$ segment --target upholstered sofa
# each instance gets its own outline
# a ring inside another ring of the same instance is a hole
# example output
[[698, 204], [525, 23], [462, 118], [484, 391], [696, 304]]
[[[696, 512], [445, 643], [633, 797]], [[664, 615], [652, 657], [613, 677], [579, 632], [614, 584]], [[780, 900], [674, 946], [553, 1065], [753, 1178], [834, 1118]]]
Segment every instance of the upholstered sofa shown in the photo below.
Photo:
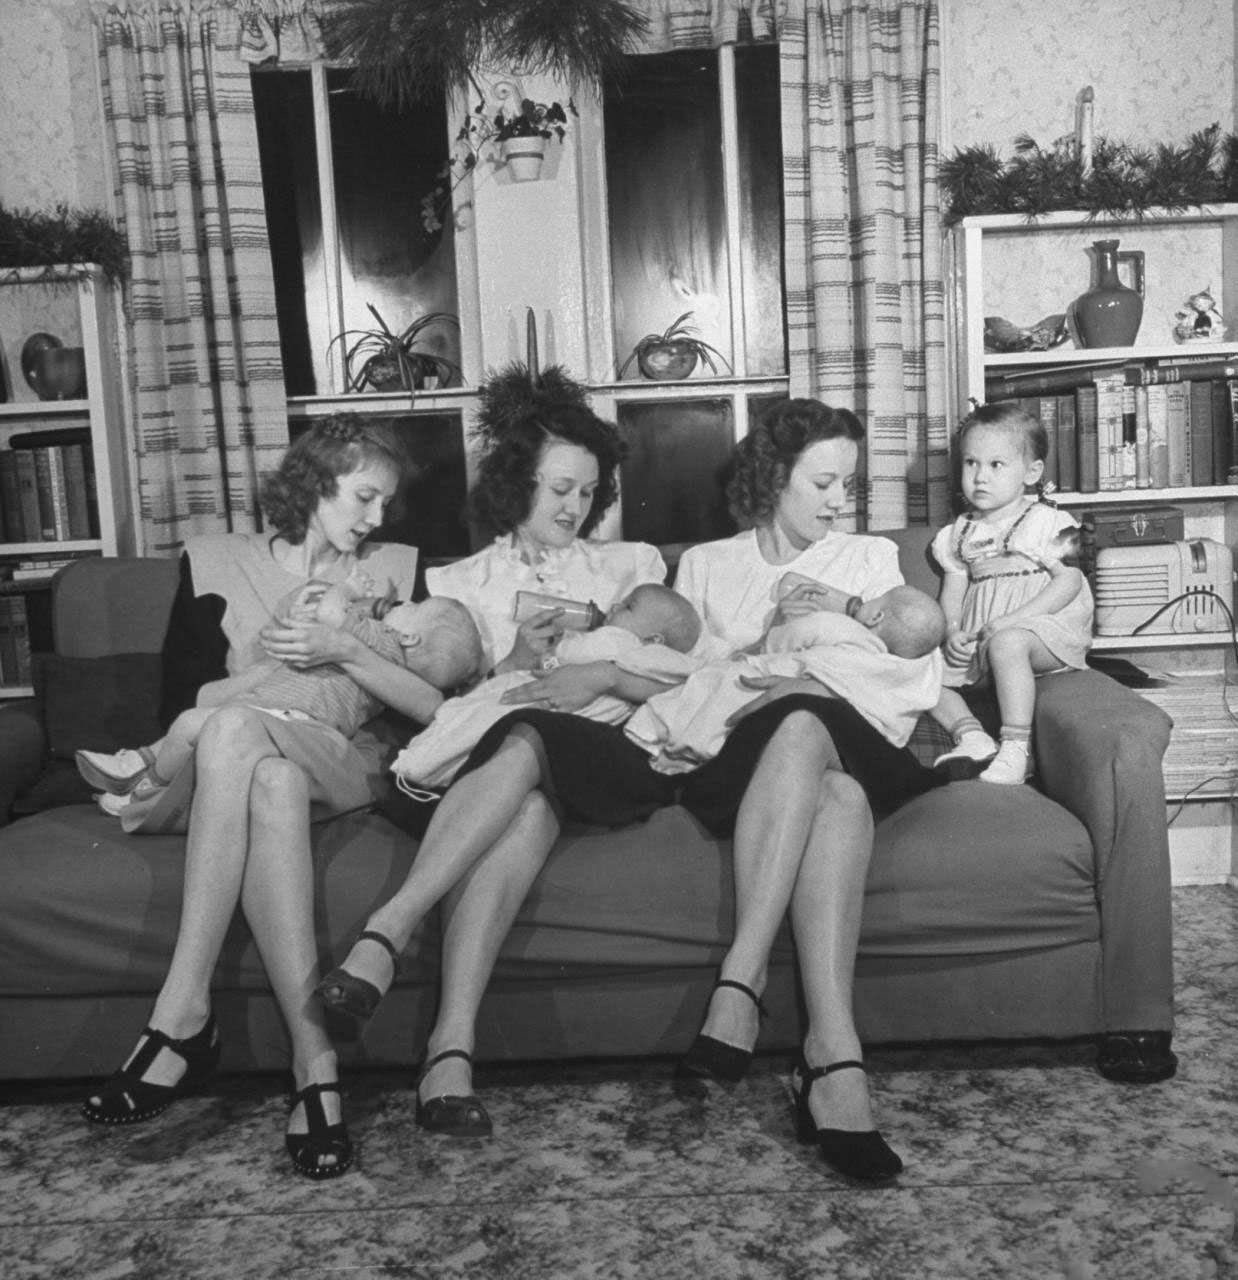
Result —
[[[1164, 1075], [1172, 1018], [1169, 869], [1161, 763], [1170, 725], [1161, 711], [1097, 671], [1052, 675], [1041, 682], [1036, 719], [1037, 786], [999, 787], [976, 780], [953, 782], [910, 803], [879, 825], [866, 898], [855, 995], [860, 1032], [867, 1042], [1100, 1037], [1108, 1065]], [[174, 836], [124, 836], [114, 820], [56, 788], [72, 776], [70, 749], [106, 738], [137, 740], [157, 703], [158, 653], [176, 578], [172, 560], [92, 560], [61, 570], [52, 594], [56, 656], [42, 660], [41, 699], [0, 708], [0, 770], [14, 815], [0, 840], [0, 1078], [91, 1076], [113, 1069], [141, 1029], [167, 963], [178, 919], [184, 839]], [[506, 943], [479, 1023], [481, 1060], [678, 1053], [696, 1032], [732, 917], [729, 846], [709, 838], [686, 812], [671, 807], [639, 827], [567, 830]], [[317, 925], [322, 963], [342, 956], [372, 906], [396, 886], [415, 851], [414, 842], [383, 816], [374, 811], [330, 821], [316, 828]], [[217, 969], [215, 994], [227, 1068], [283, 1067], [285, 1038], [252, 941], [238, 916]], [[342, 1053], [351, 1062], [411, 1065], [420, 1055], [436, 998], [437, 926], [432, 920], [411, 947], [396, 986], [364, 1031], [339, 1026]], [[761, 1046], [779, 1049], [797, 1044], [801, 1025], [790, 939], [784, 932], [775, 951]], [[925, 529], [895, 532], [908, 579], [932, 587]], [[70, 723], [82, 710], [94, 717], [90, 728]]]

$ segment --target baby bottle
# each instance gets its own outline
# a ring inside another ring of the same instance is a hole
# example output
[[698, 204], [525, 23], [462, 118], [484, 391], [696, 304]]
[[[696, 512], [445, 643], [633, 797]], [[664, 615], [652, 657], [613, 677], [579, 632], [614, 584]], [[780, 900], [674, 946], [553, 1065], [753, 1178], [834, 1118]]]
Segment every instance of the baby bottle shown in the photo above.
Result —
[[593, 600], [585, 602], [534, 592], [521, 590], [516, 593], [514, 616], [515, 622], [523, 622], [536, 613], [551, 609], [562, 610], [560, 620], [565, 630], [588, 631], [601, 626], [605, 618], [604, 613]]

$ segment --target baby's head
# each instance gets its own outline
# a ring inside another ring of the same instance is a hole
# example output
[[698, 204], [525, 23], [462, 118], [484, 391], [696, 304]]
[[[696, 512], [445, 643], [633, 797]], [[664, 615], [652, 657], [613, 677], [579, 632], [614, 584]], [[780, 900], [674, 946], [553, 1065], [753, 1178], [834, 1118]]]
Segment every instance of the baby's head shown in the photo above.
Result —
[[694, 608], [685, 598], [666, 586], [651, 583], [638, 586], [609, 610], [605, 623], [625, 629], [645, 642], [658, 642], [683, 654], [691, 650], [700, 635], [701, 622]]
[[412, 644], [404, 650], [405, 666], [439, 690], [453, 689], [471, 680], [480, 671], [483, 660], [483, 649], [477, 627], [467, 607], [452, 598], [432, 596], [419, 603], [405, 603], [395, 606], [386, 614], [384, 622]]
[[909, 659], [922, 657], [940, 646], [946, 635], [946, 618], [938, 602], [926, 593], [910, 585], [899, 585], [871, 600], [862, 602], [855, 611], [855, 619], [876, 633], [893, 655]]

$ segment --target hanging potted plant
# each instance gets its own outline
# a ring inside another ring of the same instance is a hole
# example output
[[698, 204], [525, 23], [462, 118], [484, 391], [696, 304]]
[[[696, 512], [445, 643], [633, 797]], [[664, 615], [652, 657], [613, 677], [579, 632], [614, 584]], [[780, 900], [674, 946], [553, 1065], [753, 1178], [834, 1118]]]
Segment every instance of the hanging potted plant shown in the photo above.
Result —
[[618, 376], [621, 380], [635, 359], [642, 376], [654, 380], [678, 380], [690, 376], [699, 362], [707, 366], [714, 375], [718, 373], [715, 356], [730, 374], [731, 368], [727, 360], [711, 345], [694, 335], [694, 330], [685, 323], [694, 315], [690, 310], [679, 317], [661, 333], [646, 335], [637, 343], [619, 371]]
[[448, 386], [461, 380], [461, 371], [456, 363], [439, 354], [418, 348], [426, 331], [439, 322], [459, 325], [456, 316], [443, 312], [430, 312], [418, 317], [398, 334], [389, 327], [371, 303], [366, 306], [376, 320], [378, 328], [366, 330], [346, 330], [331, 340], [328, 352], [338, 343], [343, 353], [346, 392], [384, 392], [421, 390]]
[[[566, 133], [567, 115], [563, 105], [557, 101], [547, 104], [526, 98], [521, 101], [519, 111], [510, 114], [501, 109], [494, 115], [492, 138], [510, 172], [513, 181], [530, 181], [539, 177], [548, 141], [556, 137], [561, 143]], [[570, 99], [566, 107], [576, 115], [575, 105]]]

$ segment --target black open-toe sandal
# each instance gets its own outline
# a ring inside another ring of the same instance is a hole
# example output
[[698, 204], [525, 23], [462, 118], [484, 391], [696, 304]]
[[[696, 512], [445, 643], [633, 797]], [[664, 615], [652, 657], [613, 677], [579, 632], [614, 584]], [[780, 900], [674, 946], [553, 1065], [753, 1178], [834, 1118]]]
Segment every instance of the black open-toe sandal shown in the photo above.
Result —
[[[344, 1174], [353, 1165], [354, 1149], [344, 1123], [328, 1124], [321, 1094], [331, 1092], [341, 1094], [339, 1083], [313, 1083], [292, 1094], [290, 1110], [299, 1104], [304, 1105], [308, 1129], [305, 1134], [286, 1134], [286, 1146], [295, 1170], [306, 1177], [317, 1180], [333, 1178]], [[322, 1157], [335, 1157], [333, 1164], [322, 1164]]]
[[[326, 1008], [343, 1012], [359, 1021], [368, 1021], [391, 986], [381, 989], [368, 981], [354, 975], [341, 965], [329, 971], [315, 988], [315, 995]], [[379, 932], [367, 929], [359, 934], [357, 941], [370, 941], [381, 945], [391, 956], [393, 967], [392, 983], [399, 968], [400, 954], [389, 938]]]
[[857, 1131], [817, 1127], [808, 1104], [809, 1095], [815, 1081], [829, 1074], [846, 1069], [866, 1070], [862, 1062], [855, 1060], [840, 1061], [823, 1067], [810, 1067], [801, 1056], [796, 1068], [801, 1078], [800, 1089], [792, 1088], [798, 1141], [816, 1144], [825, 1163], [833, 1170], [848, 1179], [869, 1186], [890, 1184], [903, 1169], [903, 1161], [888, 1145], [877, 1130]]
[[[217, 1067], [220, 1054], [220, 1042], [213, 1014], [199, 1033], [179, 1041], [148, 1025], [142, 1033], [143, 1041], [130, 1062], [106, 1081], [102, 1088], [82, 1103], [82, 1114], [91, 1123], [107, 1125], [128, 1125], [151, 1119], [165, 1111], [176, 1100], [197, 1088]], [[186, 1069], [180, 1080], [171, 1086], [147, 1082], [141, 1079], [164, 1047], [185, 1060]]]
[[471, 1053], [458, 1049], [447, 1049], [426, 1062], [419, 1076], [415, 1115], [416, 1124], [425, 1130], [455, 1137], [489, 1137], [493, 1132], [492, 1122], [480, 1100], [474, 1095], [443, 1095], [423, 1101], [420, 1094], [420, 1085], [431, 1068], [445, 1059], [459, 1057], [472, 1065]]
[[[753, 1056], [753, 1049], [743, 1049], [700, 1032], [677, 1065], [675, 1075], [679, 1085], [712, 1080], [725, 1086], [737, 1084], [746, 1074]], [[719, 978], [715, 983], [713, 991], [723, 988], [738, 989], [755, 1004], [760, 1019], [765, 1019], [767, 1012], [760, 999], [750, 987], [731, 979]]]

